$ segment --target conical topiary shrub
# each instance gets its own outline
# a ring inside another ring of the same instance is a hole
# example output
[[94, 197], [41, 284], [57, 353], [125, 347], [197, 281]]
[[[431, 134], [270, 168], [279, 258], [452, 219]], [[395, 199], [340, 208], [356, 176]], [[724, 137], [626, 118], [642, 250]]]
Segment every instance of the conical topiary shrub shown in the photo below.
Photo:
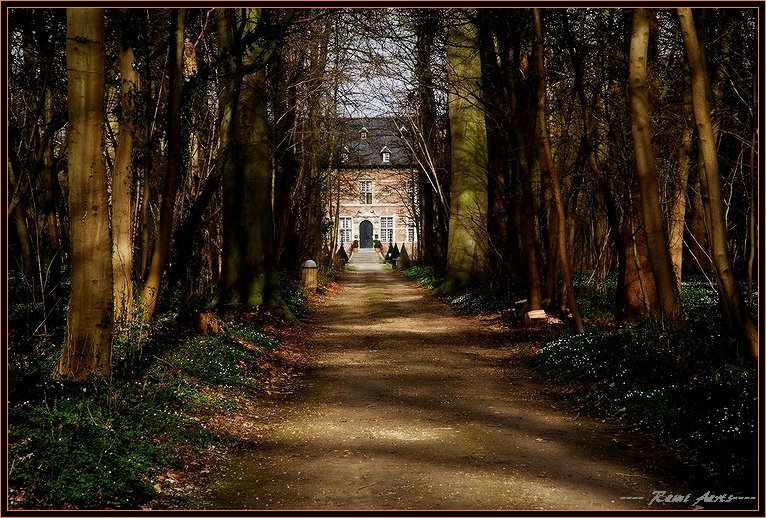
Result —
[[399, 269], [406, 269], [411, 267], [411, 260], [407, 251], [404, 242], [403, 244], [400, 253], [398, 264]]
[[343, 259], [344, 263], [346, 263], [350, 260], [347, 254], [343, 245], [341, 244], [336, 254], [337, 255], [338, 255]]

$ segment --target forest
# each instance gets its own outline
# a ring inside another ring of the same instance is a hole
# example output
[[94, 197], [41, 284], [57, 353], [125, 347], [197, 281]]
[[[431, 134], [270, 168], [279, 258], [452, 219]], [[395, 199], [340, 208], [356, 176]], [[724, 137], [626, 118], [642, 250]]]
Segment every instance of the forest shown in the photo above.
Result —
[[[722, 440], [700, 448], [706, 451], [754, 440], [758, 396], [760, 255], [759, 139], [762, 87], [758, 80], [763, 10], [749, 7], [692, 9], [542, 8], [417, 9], [255, 8], [37, 8], [9, 5], [4, 9], [7, 72], [4, 255], [8, 388], [6, 465], [16, 507], [135, 507], [152, 497], [151, 466], [172, 462], [170, 443], [142, 441], [153, 429], [177, 425], [179, 401], [194, 391], [190, 384], [172, 385], [153, 359], [204, 334], [205, 350], [187, 351], [172, 361], [200, 360], [194, 368], [224, 386], [236, 367], [253, 360], [225, 348], [226, 343], [247, 341], [269, 350], [277, 347], [268, 329], [302, 321], [309, 309], [299, 278], [304, 260], [316, 260], [323, 280], [341, 277], [348, 250], [339, 239], [339, 215], [331, 195], [341, 157], [337, 128], [340, 120], [365, 114], [392, 118], [407, 131], [419, 195], [411, 200], [417, 236], [413, 265], [401, 273], [432, 286], [435, 296], [482, 311], [499, 311], [517, 328], [519, 315], [541, 309], [566, 321], [566, 329], [550, 339], [556, 348], [570, 347], [541, 368], [574, 375], [578, 358], [596, 362], [608, 356], [612, 370], [640, 359], [656, 377], [689, 370], [688, 395], [705, 385], [720, 404], [738, 410], [720, 425]], [[97, 441], [113, 457], [114, 467], [76, 440], [98, 422]], [[754, 450], [741, 445], [735, 467], [710, 462], [718, 472], [753, 470]], [[167, 415], [127, 431], [120, 422], [148, 414], [141, 402], [163, 408]], [[74, 452], [94, 466], [65, 470]], [[570, 354], [569, 368], [557, 363]]]

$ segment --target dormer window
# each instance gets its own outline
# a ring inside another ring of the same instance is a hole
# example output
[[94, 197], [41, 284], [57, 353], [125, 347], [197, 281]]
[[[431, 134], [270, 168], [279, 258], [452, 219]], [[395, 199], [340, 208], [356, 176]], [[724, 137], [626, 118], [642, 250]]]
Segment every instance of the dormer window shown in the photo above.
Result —
[[362, 127], [360, 130], [360, 137], [362, 140], [366, 140], [367, 139], [368, 131], [366, 127]]
[[381, 155], [382, 163], [390, 163], [390, 151], [389, 149], [386, 145], [381, 151]]
[[348, 148], [344, 146], [341, 155], [341, 161], [342, 163], [346, 163], [348, 161], [349, 157], [349, 150]]

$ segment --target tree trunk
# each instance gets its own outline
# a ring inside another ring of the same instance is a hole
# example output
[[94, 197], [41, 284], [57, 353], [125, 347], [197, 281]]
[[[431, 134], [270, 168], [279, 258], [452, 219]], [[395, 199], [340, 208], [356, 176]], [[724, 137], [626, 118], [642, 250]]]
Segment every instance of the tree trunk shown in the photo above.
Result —
[[[748, 242], [749, 247], [748, 256], [748, 263], [746, 304], [749, 309], [753, 309], [753, 274], [756, 273], [755, 268], [755, 261], [758, 254], [758, 236], [756, 230], [757, 220], [756, 205], [758, 198], [757, 185], [758, 187], [757, 163], [755, 159], [755, 151], [758, 144], [758, 132], [757, 128], [753, 128], [749, 163], [751, 172], [749, 194], [750, 208], [748, 216], [748, 233], [749, 237]], [[754, 84], [754, 88], [757, 88], [757, 84]]]
[[710, 272], [712, 269], [709, 255], [707, 251], [707, 238], [706, 234], [704, 209], [702, 201], [699, 175], [701, 175], [704, 161], [700, 152], [698, 154], [698, 166], [694, 171], [690, 171], [692, 178], [688, 181], [690, 193], [690, 215], [686, 230], [686, 234], [687, 246], [685, 250], [687, 254], [685, 262], [687, 270], [692, 269], [699, 272]]
[[542, 150], [541, 162], [549, 174], [554, 197], [558, 222], [558, 232], [559, 258], [567, 294], [567, 300], [572, 316], [574, 326], [576, 333], [583, 333], [584, 329], [577, 305], [572, 278], [567, 247], [566, 217], [559, 179], [551, 151], [550, 142], [546, 119], [545, 105], [546, 87], [544, 65], [543, 41], [539, 9], [534, 8], [534, 19], [537, 43], [538, 101], [538, 121]]
[[145, 322], [151, 321], [158, 301], [162, 278], [170, 248], [175, 204], [183, 159], [182, 148], [182, 131], [181, 120], [184, 36], [186, 9], [176, 9], [173, 14], [171, 32], [173, 37], [171, 41], [168, 65], [169, 74], [168, 149], [167, 167], [160, 210], [158, 234], [155, 240], [148, 275], [141, 294], [142, 318]]
[[728, 247], [728, 240], [716, 144], [716, 137], [711, 118], [711, 106], [709, 98], [709, 77], [706, 70], [703, 51], [697, 36], [691, 9], [679, 7], [678, 12], [690, 66], [693, 107], [698, 133], [700, 150], [704, 161], [704, 167], [700, 172], [700, 181], [703, 202], [706, 207], [707, 225], [721, 303], [728, 313], [730, 331], [737, 335], [747, 344], [749, 354], [754, 358], [758, 358], [758, 331], [754, 325], [742, 300], [730, 262]]
[[[528, 290], [527, 310], [540, 310], [542, 301], [540, 266], [538, 257], [537, 216], [532, 187], [532, 174], [535, 157], [537, 95], [536, 72], [531, 64], [532, 60], [523, 56], [521, 35], [497, 34], [501, 61], [501, 72], [505, 84], [509, 85], [507, 96], [510, 108], [506, 116], [506, 124], [508, 128], [509, 146], [514, 155], [511, 183], [520, 191], [519, 199], [515, 201], [513, 209], [514, 226], [519, 250], [525, 264]], [[516, 191], [512, 186], [511, 193]]]
[[488, 207], [487, 182], [487, 143], [484, 116], [479, 103], [481, 72], [476, 39], [476, 28], [472, 18], [476, 13], [468, 10], [458, 10], [451, 21], [448, 33], [448, 57], [449, 80], [448, 103], [451, 134], [452, 177], [446, 275], [440, 293], [447, 294], [461, 290], [482, 275], [487, 265], [487, 211]]
[[[18, 240], [21, 251], [21, 266], [25, 281], [28, 285], [34, 298], [36, 291], [34, 288], [35, 278], [33, 264], [31, 238], [26, 220], [25, 209], [25, 203], [20, 201], [14, 208], [13, 213]], [[12, 168], [9, 166], [9, 176], [13, 178]]]
[[692, 148], [692, 129], [687, 120], [687, 115], [691, 117], [691, 99], [685, 99], [684, 106], [684, 124], [681, 136], [681, 141], [678, 153], [678, 164], [672, 198], [673, 203], [671, 207], [668, 238], [672, 263], [676, 278], [677, 288], [680, 289], [682, 277], [682, 268], [686, 205], [690, 160], [689, 156]]
[[132, 318], [133, 304], [133, 277], [132, 205], [133, 167], [132, 158], [134, 137], [138, 130], [135, 122], [137, 113], [136, 99], [140, 94], [140, 76], [133, 66], [135, 60], [132, 46], [127, 41], [126, 32], [131, 30], [129, 23], [129, 9], [120, 9], [122, 18], [118, 34], [118, 57], [121, 80], [121, 115], [119, 137], [112, 180], [112, 259], [114, 275], [114, 298], [115, 322], [119, 325], [127, 322]]
[[69, 119], [68, 139], [69, 211], [71, 222], [71, 286], [66, 339], [60, 358], [54, 372], [54, 377], [80, 381], [90, 378], [109, 378], [111, 374], [111, 354], [113, 306], [111, 249], [107, 197], [107, 178], [102, 148], [104, 117], [104, 9], [83, 8], [79, 9], [67, 9], [67, 64]]
[[488, 231], [493, 275], [507, 283], [511, 279], [509, 258], [513, 257], [511, 246], [511, 237], [510, 176], [509, 166], [511, 153], [508, 148], [507, 127], [504, 114], [508, 113], [493, 34], [491, 28], [492, 11], [480, 10], [476, 13], [478, 17], [477, 27], [482, 71], [482, 89], [488, 145], [488, 162], [489, 166], [488, 201], [492, 217], [488, 221]]
[[[528, 289], [528, 310], [541, 309], [541, 302], [540, 269], [538, 257], [538, 242], [536, 230], [536, 212], [532, 189], [532, 178], [533, 152], [534, 144], [532, 135], [525, 135], [525, 116], [521, 116], [519, 121], [514, 124], [518, 139], [515, 147], [518, 151], [518, 182], [521, 192], [521, 203], [516, 206], [520, 212], [517, 225], [518, 231], [522, 245], [521, 249], [526, 261]], [[530, 127], [534, 130], [535, 124], [530, 121]], [[530, 116], [536, 114], [524, 114]]]
[[[44, 146], [43, 157], [42, 183], [44, 187], [43, 200], [43, 208], [45, 215], [45, 224], [47, 231], [48, 256], [46, 260], [47, 266], [46, 282], [44, 288], [46, 314], [58, 304], [59, 299], [62, 269], [62, 247], [59, 226], [58, 208], [57, 200], [59, 196], [59, 188], [54, 153], [54, 145], [52, 139], [44, 138], [40, 146]], [[53, 92], [50, 87], [45, 89], [45, 121], [48, 128], [53, 127], [54, 107]], [[44, 330], [47, 326], [47, 318], [44, 324]]]
[[[428, 151], [431, 156], [435, 155], [435, 146], [433, 141], [435, 137], [436, 109], [434, 93], [433, 75], [431, 64], [435, 34], [435, 11], [427, 9], [417, 9], [413, 14], [415, 24], [416, 42], [416, 49], [414, 69], [417, 86], [417, 131], [422, 135], [423, 145]], [[420, 253], [418, 259], [420, 263], [432, 265], [436, 264], [437, 248], [440, 244], [436, 241], [435, 228], [435, 199], [425, 168], [419, 168], [418, 185], [418, 195], [420, 206], [420, 222], [419, 239]]]
[[[244, 247], [241, 251], [243, 262], [239, 267], [237, 288], [228, 294], [237, 296], [223, 300], [227, 303], [244, 304], [250, 307], [256, 307], [268, 302], [273, 288], [272, 277], [276, 275], [273, 262], [273, 222], [271, 206], [272, 183], [266, 98], [262, 74], [256, 73], [242, 86], [237, 121], [237, 129], [239, 142], [237, 158], [239, 182], [237, 186], [239, 203], [226, 205], [234, 197], [224, 195], [224, 214], [240, 218], [242, 233], [237, 238], [237, 246]], [[235, 209], [238, 214], [230, 214]]]
[[[215, 304], [226, 307], [272, 307], [292, 319], [291, 314], [281, 297], [274, 257], [274, 225], [272, 205], [272, 174], [266, 89], [263, 55], [266, 49], [249, 50], [246, 56], [235, 55], [229, 82], [230, 86], [221, 131], [222, 147], [229, 149], [230, 157], [226, 162], [223, 180], [223, 216], [222, 269]], [[245, 26], [256, 27], [262, 13], [260, 9], [247, 9]], [[228, 15], [222, 29], [222, 40], [231, 41], [233, 17]], [[254, 71], [250, 77], [243, 79], [244, 68]], [[222, 41], [221, 49], [227, 50], [226, 41]]]
[[626, 207], [622, 229], [622, 241], [625, 246], [626, 262], [622, 290], [625, 298], [622, 307], [624, 321], [637, 321], [641, 322], [647, 319], [659, 320], [661, 315], [660, 311], [655, 278], [651, 266], [650, 253], [647, 242], [644, 227], [639, 216], [641, 212], [639, 197], [631, 193], [630, 206]]
[[223, 57], [220, 75], [219, 113], [220, 119], [219, 155], [218, 159], [223, 161], [223, 174], [222, 241], [221, 271], [217, 293], [216, 304], [221, 303], [221, 296], [234, 289], [237, 283], [237, 266], [238, 258], [234, 256], [240, 252], [235, 246], [240, 230], [236, 211], [229, 211], [227, 207], [232, 205], [237, 192], [236, 149], [236, 130], [235, 123], [238, 116], [237, 111], [242, 81], [237, 62], [240, 58], [235, 56], [236, 50], [233, 42], [235, 21], [233, 9], [221, 9], [218, 13], [218, 35], [220, 52]]
[[634, 9], [633, 24], [630, 46], [629, 87], [633, 142], [641, 199], [641, 209], [647, 242], [658, 295], [661, 314], [661, 324], [676, 328], [682, 328], [685, 324], [672, 265], [664, 232], [662, 213], [659, 197], [659, 190], [652, 146], [648, 99], [647, 53], [649, 38], [649, 11], [645, 9]]
[[[287, 266], [287, 262], [299, 260], [294, 256], [295, 250], [289, 250], [290, 239], [295, 233], [295, 221], [292, 197], [298, 171], [300, 167], [295, 152], [296, 143], [294, 137], [296, 133], [297, 93], [294, 84], [295, 79], [288, 74], [288, 65], [289, 56], [285, 55], [286, 50], [283, 46], [275, 55], [269, 67], [269, 80], [275, 96], [274, 105], [275, 162], [274, 205], [276, 228], [275, 261], [281, 267]], [[293, 59], [299, 60], [299, 67], [305, 67], [305, 57], [301, 54]]]

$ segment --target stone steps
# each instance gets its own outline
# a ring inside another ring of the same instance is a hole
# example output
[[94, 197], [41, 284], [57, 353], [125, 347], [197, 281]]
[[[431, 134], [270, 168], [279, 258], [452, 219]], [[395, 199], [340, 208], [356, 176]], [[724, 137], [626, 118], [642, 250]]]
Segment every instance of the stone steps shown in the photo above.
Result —
[[361, 249], [357, 252], [352, 254], [350, 258], [349, 262], [355, 264], [375, 264], [384, 262], [380, 254], [376, 253], [373, 249]]

